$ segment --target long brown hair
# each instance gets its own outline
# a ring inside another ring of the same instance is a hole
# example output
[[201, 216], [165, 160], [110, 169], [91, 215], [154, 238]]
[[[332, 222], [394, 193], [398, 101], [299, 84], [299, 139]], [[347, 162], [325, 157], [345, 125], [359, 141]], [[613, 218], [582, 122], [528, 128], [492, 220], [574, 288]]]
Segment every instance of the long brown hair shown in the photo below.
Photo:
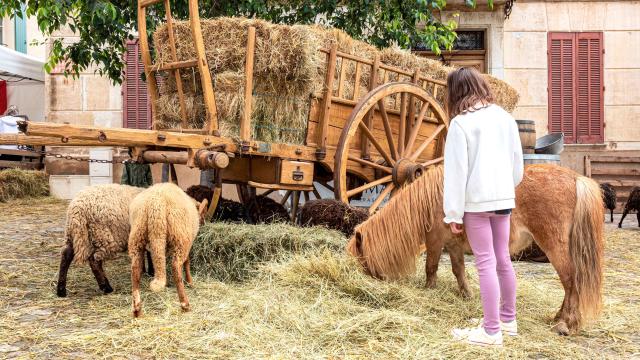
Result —
[[487, 83], [475, 68], [470, 68], [462, 67], [450, 73], [447, 78], [447, 87], [446, 106], [448, 114], [451, 119], [461, 113], [468, 111], [479, 102], [486, 106], [494, 101], [493, 95]]

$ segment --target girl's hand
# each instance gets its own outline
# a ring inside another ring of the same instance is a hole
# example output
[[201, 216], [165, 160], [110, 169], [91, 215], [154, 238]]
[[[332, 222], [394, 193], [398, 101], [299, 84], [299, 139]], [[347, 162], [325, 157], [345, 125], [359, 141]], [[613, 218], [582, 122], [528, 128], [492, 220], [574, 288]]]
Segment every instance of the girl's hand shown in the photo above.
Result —
[[448, 225], [450, 225], [450, 229], [453, 234], [461, 234], [463, 231], [463, 226], [464, 225], [453, 222], [452, 222]]

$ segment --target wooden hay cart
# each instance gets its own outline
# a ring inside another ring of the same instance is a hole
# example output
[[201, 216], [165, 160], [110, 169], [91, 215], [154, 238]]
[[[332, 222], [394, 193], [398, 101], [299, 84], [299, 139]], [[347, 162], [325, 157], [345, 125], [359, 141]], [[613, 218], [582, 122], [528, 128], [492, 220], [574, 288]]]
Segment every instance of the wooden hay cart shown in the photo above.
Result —
[[[240, 198], [245, 202], [261, 188], [270, 192], [284, 190], [283, 204], [290, 199], [293, 217], [302, 198], [309, 199], [311, 193], [319, 197], [315, 184], [319, 183], [334, 192], [335, 198], [345, 202], [376, 190], [368, 210], [373, 214], [394, 191], [421, 174], [426, 167], [442, 162], [445, 138], [448, 122], [441, 104], [436, 100], [445, 88], [446, 83], [423, 76], [419, 72], [387, 66], [378, 59], [368, 59], [337, 51], [336, 47], [317, 50], [326, 53], [327, 63], [323, 97], [311, 102], [305, 145], [260, 142], [251, 138], [251, 114], [255, 44], [255, 29], [250, 28], [246, 49], [245, 115], [240, 120], [240, 140], [221, 137], [218, 129], [215, 95], [201, 31], [197, 0], [189, 0], [190, 22], [197, 57], [191, 60], [153, 65], [146, 35], [140, 38], [141, 53], [153, 105], [158, 100], [158, 87], [154, 74], [160, 70], [175, 76], [182, 114], [186, 113], [179, 71], [194, 67], [199, 71], [206, 109], [206, 121], [203, 129], [177, 130], [148, 130], [101, 128], [61, 124], [26, 122], [20, 127], [28, 135], [22, 140], [28, 143], [30, 137], [47, 137], [49, 145], [125, 146], [131, 148], [134, 158], [140, 162], [182, 164], [215, 171], [216, 196], [212, 205], [217, 203], [222, 183], [238, 184]], [[146, 10], [150, 5], [164, 3], [173, 59], [177, 59], [169, 0], [138, 0], [138, 25], [140, 34], [146, 34]], [[347, 64], [355, 65], [354, 93], [347, 99], [345, 90]], [[362, 99], [358, 91], [361, 75], [367, 66], [370, 70], [368, 93]], [[401, 80], [389, 83], [388, 78]]]

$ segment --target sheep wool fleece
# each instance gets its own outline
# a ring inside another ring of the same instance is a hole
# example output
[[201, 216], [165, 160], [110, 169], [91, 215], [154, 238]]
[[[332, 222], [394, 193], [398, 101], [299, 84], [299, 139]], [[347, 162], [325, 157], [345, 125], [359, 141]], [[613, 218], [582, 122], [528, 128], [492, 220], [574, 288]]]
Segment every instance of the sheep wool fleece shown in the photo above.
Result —
[[172, 183], [161, 183], [152, 186], [145, 190], [132, 201], [130, 208], [131, 233], [129, 237], [129, 252], [130, 258], [146, 248], [150, 250], [156, 276], [150, 285], [152, 291], [159, 291], [166, 286], [166, 257], [171, 256], [182, 264], [188, 258], [192, 243], [198, 232], [200, 219], [197, 207], [197, 202], [176, 185]]
[[116, 257], [118, 253], [126, 251], [130, 228], [129, 217], [129, 206], [134, 197], [140, 193], [143, 189], [126, 185], [109, 184], [93, 186], [82, 190], [70, 203], [67, 210], [67, 218], [65, 228], [65, 237], [68, 244], [72, 244], [74, 251], [74, 262], [78, 264], [86, 264], [91, 256], [100, 261], [109, 260]]

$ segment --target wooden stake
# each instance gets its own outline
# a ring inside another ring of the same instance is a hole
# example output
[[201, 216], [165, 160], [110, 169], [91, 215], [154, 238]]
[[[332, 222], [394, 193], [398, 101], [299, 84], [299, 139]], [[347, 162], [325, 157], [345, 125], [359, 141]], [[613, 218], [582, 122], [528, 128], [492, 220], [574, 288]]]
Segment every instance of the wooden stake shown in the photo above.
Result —
[[218, 126], [217, 111], [211, 75], [206, 57], [198, 9], [198, 0], [189, 0], [189, 13], [192, 35], [196, 51], [199, 71], [203, 93], [204, 101], [207, 112], [207, 133], [219, 136]]
[[[176, 82], [176, 86], [178, 94], [180, 108], [181, 120], [181, 126], [184, 128], [188, 127], [187, 115], [186, 110], [186, 106], [184, 97], [182, 80], [180, 74], [180, 69], [174, 69], [170, 71], [173, 73]], [[169, 37], [169, 41], [171, 52], [172, 58], [174, 62], [178, 62], [177, 56], [174, 32], [169, 0], [164, 0], [165, 11], [166, 13], [167, 29]]]
[[156, 79], [152, 70], [152, 64], [147, 35], [146, 18], [146, 11], [141, 1], [138, 2], [138, 31], [140, 35], [139, 40], [141, 57], [144, 65], [147, 86], [149, 91], [149, 95], [151, 99], [152, 121], [152, 129], [156, 129], [156, 124], [155, 119], [158, 115], [157, 106], [158, 96], [159, 98], [157, 83]]
[[255, 27], [248, 27], [248, 33], [246, 55], [245, 72], [245, 76], [244, 113], [240, 125], [240, 139], [244, 142], [249, 142], [251, 139], [251, 123], [252, 101], [253, 79], [254, 64], [256, 31]]

